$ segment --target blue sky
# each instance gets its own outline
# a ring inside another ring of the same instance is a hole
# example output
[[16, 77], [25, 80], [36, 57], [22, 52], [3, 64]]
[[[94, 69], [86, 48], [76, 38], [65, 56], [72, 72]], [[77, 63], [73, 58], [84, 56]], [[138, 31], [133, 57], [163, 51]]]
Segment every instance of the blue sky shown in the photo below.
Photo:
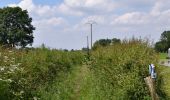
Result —
[[11, 6], [11, 7], [18, 6], [25, 10], [26, 9], [29, 13], [33, 20], [32, 24], [37, 28], [34, 32], [34, 37], [35, 37], [33, 46], [35, 47], [40, 46], [43, 42], [47, 46], [52, 48], [63, 49], [81, 49], [82, 47], [86, 47], [86, 36], [90, 36], [90, 27], [86, 24], [89, 20], [93, 20], [98, 23], [93, 27], [93, 37], [94, 37], [93, 41], [103, 38], [119, 38], [121, 39], [130, 38], [134, 36], [137, 37], [148, 38], [152, 41], [158, 41], [161, 34], [164, 30], [169, 30], [170, 26], [170, 0], [0, 0], [0, 7]]

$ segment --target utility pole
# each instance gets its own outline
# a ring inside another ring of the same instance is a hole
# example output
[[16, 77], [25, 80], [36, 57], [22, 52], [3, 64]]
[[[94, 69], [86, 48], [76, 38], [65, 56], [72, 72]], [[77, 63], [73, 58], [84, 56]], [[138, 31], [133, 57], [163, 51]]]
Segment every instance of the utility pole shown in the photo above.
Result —
[[86, 23], [90, 25], [91, 35], [91, 48], [92, 50], [93, 40], [93, 24], [97, 24], [96, 23], [95, 21], [89, 21]]
[[89, 60], [90, 55], [89, 48], [89, 44], [88, 35], [87, 38], [87, 55]]
[[87, 38], [87, 49], [89, 49], [89, 44], [88, 35]]

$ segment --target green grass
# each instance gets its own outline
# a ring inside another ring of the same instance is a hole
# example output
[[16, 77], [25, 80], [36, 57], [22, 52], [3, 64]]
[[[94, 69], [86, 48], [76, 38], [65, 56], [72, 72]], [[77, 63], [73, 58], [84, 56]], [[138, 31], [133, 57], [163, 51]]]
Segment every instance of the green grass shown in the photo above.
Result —
[[[1, 67], [0, 76], [6, 81], [0, 81], [0, 99], [10, 100], [13, 99], [32, 99], [38, 98], [42, 100], [150, 100], [150, 95], [143, 78], [148, 76], [148, 64], [152, 63], [156, 64], [158, 57], [154, 50], [147, 45], [146, 43], [142, 43], [138, 41], [133, 41], [131, 42], [125, 42], [121, 44], [117, 45], [110, 46], [103, 48], [98, 48], [91, 53], [90, 61], [86, 60], [84, 54], [80, 51], [69, 52], [65, 52], [61, 50], [50, 50], [46, 48], [33, 49], [29, 50], [17, 50], [11, 51], [4, 49], [0, 49], [1, 54], [0, 57], [0, 66], [5, 67], [4, 71]], [[9, 72], [14, 69], [17, 64], [17, 68], [14, 72], [10, 73]], [[13, 80], [7, 83], [5, 82], [9, 79]], [[168, 84], [166, 88], [168, 92]]]
[[170, 99], [170, 67], [160, 66], [159, 70], [160, 68], [160, 74], [163, 78], [163, 85], [162, 88], [163, 86], [162, 90], [166, 93], [168, 99]]
[[94, 85], [93, 83], [97, 83], [93, 81], [95, 80], [92, 76], [92, 74], [89, 69], [87, 65], [84, 65], [80, 66], [74, 66], [74, 67], [70, 73], [66, 75], [66, 74], [61, 75], [60, 77], [62, 77], [61, 79], [57, 79], [52, 85], [51, 87], [45, 87], [41, 90], [40, 91], [41, 99], [44, 100], [93, 100], [98, 97], [95, 97], [94, 94], [95, 94]]
[[167, 55], [167, 53], [159, 53], [159, 58], [162, 59], [166, 59]]

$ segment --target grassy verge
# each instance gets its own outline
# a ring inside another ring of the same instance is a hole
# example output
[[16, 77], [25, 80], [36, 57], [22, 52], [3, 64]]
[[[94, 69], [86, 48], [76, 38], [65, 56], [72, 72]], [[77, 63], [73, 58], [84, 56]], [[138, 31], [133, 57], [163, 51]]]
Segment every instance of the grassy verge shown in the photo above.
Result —
[[167, 53], [159, 53], [159, 58], [162, 59], [166, 59], [167, 55]]
[[164, 91], [167, 96], [167, 100], [169, 100], [170, 98], [170, 67], [161, 66], [159, 69], [160, 71], [160, 75], [162, 76], [163, 82], [162, 90]]
[[[88, 94], [89, 94], [88, 90], [90, 90], [91, 86], [89, 86], [89, 85], [94, 82], [89, 82], [89, 81], [91, 77], [88, 76], [92, 75], [88, 72], [90, 72], [86, 65], [82, 65], [84, 66], [75, 66], [70, 73], [63, 75], [59, 76], [63, 78], [58, 79], [53, 83], [51, 87], [46, 87], [41, 90], [40, 89], [41, 99], [46, 100], [83, 100], [89, 100], [89, 98], [87, 99], [85, 99], [87, 95]], [[88, 83], [90, 84], [87, 84]]]

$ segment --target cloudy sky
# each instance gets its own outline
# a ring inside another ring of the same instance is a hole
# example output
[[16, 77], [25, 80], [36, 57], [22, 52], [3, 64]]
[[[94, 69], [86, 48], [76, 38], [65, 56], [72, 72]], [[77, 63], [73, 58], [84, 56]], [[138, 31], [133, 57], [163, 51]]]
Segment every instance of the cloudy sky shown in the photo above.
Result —
[[12, 6], [10, 7], [18, 6], [25, 10], [26, 8], [33, 19], [32, 24], [36, 27], [36, 31], [33, 32], [35, 37], [33, 46], [37, 47], [43, 43], [48, 47], [60, 49], [60, 48], [73, 49], [80, 49], [86, 46], [86, 37], [90, 35], [90, 26], [86, 23], [90, 20], [96, 21], [94, 22], [98, 23], [94, 25], [93, 30], [94, 41], [103, 38], [118, 38], [122, 39], [127, 38], [131, 38], [132, 36], [146, 38], [150, 38], [151, 41], [157, 41], [164, 30], [170, 30], [170, 0], [0, 0], [0, 7]]

